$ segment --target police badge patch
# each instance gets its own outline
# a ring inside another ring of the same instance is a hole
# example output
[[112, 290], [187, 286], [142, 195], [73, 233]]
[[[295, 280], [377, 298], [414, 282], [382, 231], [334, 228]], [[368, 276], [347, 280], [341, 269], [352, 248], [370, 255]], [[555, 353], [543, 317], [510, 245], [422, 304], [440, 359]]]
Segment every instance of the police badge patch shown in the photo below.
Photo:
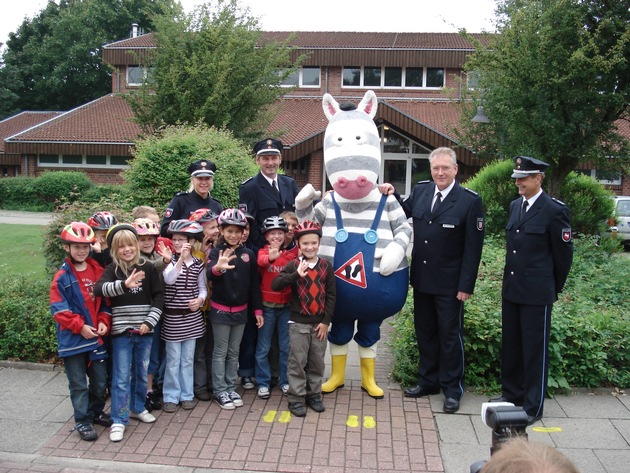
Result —
[[165, 218], [169, 218], [171, 217], [173, 213], [173, 209], [171, 208], [167, 208], [165, 213], [164, 216]]
[[562, 240], [565, 242], [570, 242], [572, 239], [572, 235], [571, 228], [566, 228], [562, 229]]
[[478, 218], [476, 227], [478, 231], [483, 231], [484, 229], [484, 218]]

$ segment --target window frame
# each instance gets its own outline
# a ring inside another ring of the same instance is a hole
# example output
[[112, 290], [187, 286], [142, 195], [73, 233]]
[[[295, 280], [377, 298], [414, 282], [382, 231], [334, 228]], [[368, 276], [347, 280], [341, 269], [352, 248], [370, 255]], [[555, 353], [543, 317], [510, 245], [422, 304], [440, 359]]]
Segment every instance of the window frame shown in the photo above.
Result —
[[[64, 155], [67, 156], [81, 156], [81, 163], [76, 163], [72, 164], [63, 162], [63, 154], [57, 154], [43, 153], [37, 155], [37, 166], [41, 168], [51, 167], [52, 168], [69, 168], [108, 169], [125, 169], [129, 168], [129, 164], [124, 165], [116, 164], [111, 164], [112, 158], [125, 158], [128, 162], [132, 157], [121, 156], [117, 155], [94, 155], [94, 157], [106, 157], [106, 164], [87, 164], [87, 157], [93, 157], [92, 155]], [[47, 162], [41, 162], [40, 156], [45, 156], [49, 158], [56, 156], [57, 158], [57, 163]]]
[[[380, 80], [380, 85], [365, 85], [366, 69], [374, 69], [379, 67], [379, 66], [342, 66], [341, 79], [341, 89], [356, 88], [400, 89], [421, 90], [438, 90], [443, 89], [446, 85], [446, 68], [440, 67], [423, 67], [389, 66], [380, 66]], [[407, 69], [416, 69], [422, 71], [422, 86], [407, 86]], [[387, 70], [400, 69], [401, 73], [400, 82], [401, 86], [393, 86], [385, 85]], [[427, 82], [429, 70], [441, 70], [443, 75], [442, 86], [427, 86]], [[358, 85], [348, 85], [344, 84], [345, 71], [360, 70]]]
[[[300, 88], [321, 88], [321, 66], [300, 66], [299, 70], [295, 72], [297, 72], [298, 78], [297, 76], [298, 81], [297, 84], [289, 84], [281, 83], [280, 86], [287, 88], [295, 87]], [[317, 69], [318, 73], [317, 75], [318, 79], [318, 85], [304, 84], [304, 69]]]
[[[135, 65], [127, 65], [125, 73], [125, 82], [127, 87], [141, 87], [146, 80], [147, 82], [152, 73], [152, 67], [143, 66]], [[133, 69], [138, 69], [142, 70], [142, 79], [140, 83], [134, 82], [130, 82], [129, 78], [130, 74], [128, 73]]]

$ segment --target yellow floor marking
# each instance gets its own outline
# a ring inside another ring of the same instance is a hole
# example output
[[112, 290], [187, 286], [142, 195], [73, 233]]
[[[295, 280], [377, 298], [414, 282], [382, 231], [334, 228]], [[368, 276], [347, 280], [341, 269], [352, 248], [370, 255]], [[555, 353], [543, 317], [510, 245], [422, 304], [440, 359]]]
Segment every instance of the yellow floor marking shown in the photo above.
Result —
[[279, 423], [288, 423], [291, 419], [291, 413], [288, 411], [282, 411], [280, 416], [278, 420]]
[[376, 423], [373, 417], [371, 416], [364, 416], [363, 422], [363, 426], [368, 429], [374, 428], [376, 425]]
[[263, 418], [264, 421], [270, 423], [274, 422], [277, 412], [278, 411], [272, 410], [266, 413]]
[[561, 432], [564, 430], [560, 427], [533, 427], [532, 430], [536, 432], [549, 433]]
[[358, 416], [354, 415], [349, 415], [346, 422], [346, 425], [353, 428], [358, 427], [359, 424], [358, 420]]

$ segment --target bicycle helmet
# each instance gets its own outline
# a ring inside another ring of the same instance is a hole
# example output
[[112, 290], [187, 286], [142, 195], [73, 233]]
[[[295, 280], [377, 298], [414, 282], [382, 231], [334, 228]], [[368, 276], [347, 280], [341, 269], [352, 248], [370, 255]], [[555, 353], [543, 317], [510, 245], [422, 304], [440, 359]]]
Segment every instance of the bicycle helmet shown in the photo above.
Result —
[[219, 225], [222, 226], [235, 225], [244, 228], [246, 228], [248, 222], [245, 215], [240, 209], [224, 209], [219, 216], [218, 221]]
[[203, 232], [203, 227], [197, 222], [184, 219], [177, 220], [171, 221], [167, 229], [167, 233], [171, 234], [184, 234], [189, 237], [193, 237], [200, 240], [202, 236]]
[[160, 231], [157, 225], [153, 220], [146, 218], [138, 218], [133, 221], [132, 225], [136, 230], [138, 235], [160, 236]]
[[276, 216], [272, 216], [274, 217], [269, 217], [264, 220], [261, 229], [261, 233], [265, 233], [270, 230], [277, 229], [281, 230], [286, 233], [288, 232], [288, 225], [284, 218]]
[[306, 220], [302, 222], [295, 228], [294, 233], [295, 238], [298, 239], [302, 236], [308, 234], [317, 234], [321, 239], [322, 235], [322, 230], [320, 225], [316, 223], [309, 220]]
[[74, 243], [89, 244], [94, 243], [96, 239], [94, 232], [90, 226], [83, 222], [72, 222], [65, 226], [61, 232], [60, 236], [63, 243], [68, 244]]
[[132, 232], [137, 238], [138, 234], [136, 230], [133, 225], [123, 223], [119, 223], [112, 226], [108, 231], [106, 235], [106, 240], [107, 244], [111, 249], [113, 238], [116, 233], [122, 230], [128, 230]]
[[190, 215], [188, 219], [190, 221], [195, 221], [201, 224], [211, 221], [218, 218], [217, 214], [216, 214], [211, 210], [206, 208], [202, 208], [197, 210]]
[[87, 224], [94, 230], [108, 230], [114, 225], [118, 223], [118, 221], [114, 215], [107, 211], [103, 211], [93, 214], [88, 220]]

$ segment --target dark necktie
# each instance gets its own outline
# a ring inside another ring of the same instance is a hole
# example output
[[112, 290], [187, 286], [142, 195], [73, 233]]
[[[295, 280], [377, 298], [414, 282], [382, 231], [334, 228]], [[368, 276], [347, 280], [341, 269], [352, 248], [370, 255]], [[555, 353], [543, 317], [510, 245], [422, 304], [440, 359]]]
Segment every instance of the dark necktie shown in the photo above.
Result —
[[275, 178], [272, 182], [272, 187], [276, 193], [278, 193], [279, 196], [280, 194]]
[[525, 199], [522, 205], [519, 219], [522, 221], [526, 213], [529, 202], [526, 200]]
[[436, 195], [436, 199], [434, 205], [433, 204], [432, 214], [435, 214], [437, 211], [439, 207], [442, 202], [442, 196], [441, 192], [438, 192]]

